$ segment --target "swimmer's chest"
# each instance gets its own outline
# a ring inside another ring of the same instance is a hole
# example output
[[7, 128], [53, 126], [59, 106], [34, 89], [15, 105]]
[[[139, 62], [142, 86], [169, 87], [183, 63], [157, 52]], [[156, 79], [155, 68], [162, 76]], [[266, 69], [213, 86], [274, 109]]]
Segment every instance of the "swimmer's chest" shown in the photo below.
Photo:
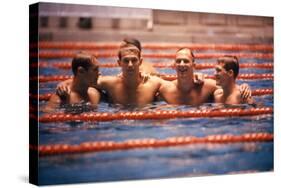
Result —
[[167, 97], [168, 100], [166, 101], [171, 104], [178, 104], [195, 105], [199, 105], [203, 103], [207, 102], [210, 97], [210, 93], [209, 92], [204, 90], [205, 89], [191, 89], [193, 90], [186, 92], [180, 91], [177, 89], [175, 89], [169, 93], [170, 96]]
[[227, 97], [225, 98], [222, 97], [222, 99], [223, 103], [228, 104], [240, 104], [241, 102], [241, 96], [239, 92], [235, 92], [233, 93]]
[[111, 88], [111, 92], [112, 91], [110, 95], [113, 100], [114, 103], [126, 104], [130, 103], [141, 104], [145, 104], [150, 103], [152, 102], [157, 91], [158, 90], [156, 86], [152, 84], [141, 84], [136, 88], [132, 88], [126, 87], [122, 84], [118, 84], [113, 88]]
[[89, 100], [88, 96], [83, 97], [79, 95], [79, 94], [75, 92], [71, 92], [68, 98], [67, 103], [70, 104], [74, 104], [84, 102], [90, 101]]

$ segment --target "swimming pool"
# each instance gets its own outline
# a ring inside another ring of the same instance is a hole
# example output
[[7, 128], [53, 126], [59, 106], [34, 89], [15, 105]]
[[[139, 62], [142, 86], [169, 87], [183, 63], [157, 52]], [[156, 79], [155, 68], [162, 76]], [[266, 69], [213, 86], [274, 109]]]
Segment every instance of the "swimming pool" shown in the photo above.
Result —
[[[39, 161], [39, 184], [57, 184], [87, 182], [112, 181], [136, 179], [196, 176], [252, 172], [273, 171], [273, 141], [262, 141], [261, 142], [195, 143], [171, 146], [156, 147], [150, 146], [148, 147], [100, 151], [96, 152], [74, 153], [40, 156]], [[126, 119], [105, 121], [48, 122], [39, 124], [39, 145], [46, 145], [64, 144], [73, 145], [89, 142], [125, 142], [129, 140], [144, 139], [166, 140], [164, 139], [192, 136], [198, 138], [203, 138], [213, 135], [239, 135], [255, 133], [266, 133], [273, 134], [273, 113], [255, 116], [207, 117], [176, 118], [140, 120]], [[206, 110], [215, 108], [214, 104], [205, 104], [197, 108], [183, 105], [176, 106], [168, 105], [161, 101], [142, 108], [127, 109], [101, 102], [97, 111], [115, 114], [119, 112], [157, 111], [161, 110], [174, 111]], [[273, 79], [255, 79], [243, 80], [239, 79], [238, 84], [245, 83], [249, 84], [252, 90], [261, 89], [273, 89]], [[48, 76], [61, 75], [71, 75], [70, 69], [62, 69], [50, 66], [40, 67], [40, 75]], [[273, 63], [273, 58], [266, 58], [240, 57], [240, 64], [252, 62], [257, 64]], [[273, 69], [247, 68], [241, 68], [239, 74], [273, 74]], [[39, 86], [39, 94], [53, 93], [58, 82], [41, 82]], [[273, 108], [273, 94], [254, 97], [257, 102], [264, 107]], [[194, 54], [233, 53], [244, 53], [244, 51], [202, 50], [195, 50]], [[51, 65], [56, 62], [70, 62], [71, 58], [56, 58], [40, 58], [40, 61], [46, 62]], [[101, 68], [101, 74], [106, 75], [115, 75], [121, 71], [117, 66], [110, 68]], [[160, 50], [144, 49], [144, 54], [174, 53], [174, 50]], [[160, 62], [172, 62], [171, 58], [145, 58], [145, 60], [156, 64]], [[195, 60], [197, 64], [214, 63], [216, 58], [204, 58]], [[157, 68], [158, 71], [164, 74], [176, 74], [172, 68]], [[108, 57], [99, 58], [100, 63], [116, 62], [116, 58]], [[214, 69], [210, 68], [199, 71], [209, 75], [214, 74]], [[42, 52], [62, 52], [64, 49], [42, 49]], [[246, 53], [262, 53], [267, 55], [267, 51], [246, 51]], [[40, 100], [40, 110], [47, 102]], [[254, 108], [249, 106], [242, 106], [246, 109]], [[41, 117], [46, 114], [40, 112]]]

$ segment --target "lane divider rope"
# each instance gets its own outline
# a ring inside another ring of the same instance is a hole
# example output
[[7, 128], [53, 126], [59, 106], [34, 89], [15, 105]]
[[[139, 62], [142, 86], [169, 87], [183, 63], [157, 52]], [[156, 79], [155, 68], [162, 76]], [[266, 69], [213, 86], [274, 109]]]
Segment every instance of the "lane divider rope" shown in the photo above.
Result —
[[[242, 74], [238, 75], [237, 79], [242, 80], [254, 80], [259, 79], [272, 80], [273, 78], [273, 74], [256, 74], [252, 73], [250, 74]], [[161, 73], [160, 77], [165, 80], [171, 81], [176, 79], [177, 77], [176, 75], [162, 74]], [[215, 79], [215, 76], [213, 75], [206, 75], [206, 77], [204, 78]]]
[[[40, 68], [53, 68], [66, 69], [70, 69], [71, 67], [71, 62], [40, 62], [39, 65]], [[269, 69], [273, 69], [273, 63], [269, 63], [265, 62], [267, 63], [241, 63], [239, 64], [239, 68], [250, 68]], [[195, 68], [199, 70], [204, 69], [208, 69], [215, 68], [216, 64], [217, 63], [196, 63], [195, 66]], [[166, 63], [151, 63], [153, 67], [158, 68], [171, 68], [173, 67], [173, 63], [168, 62]], [[100, 63], [100, 67], [105, 68], [111, 68], [118, 67], [118, 64], [116, 63]], [[39, 66], [35, 63], [32, 64], [33, 68]]]
[[111, 113], [103, 112], [91, 112], [79, 114], [70, 114], [62, 113], [45, 114], [39, 117], [39, 122], [42, 123], [60, 122], [73, 121], [105, 121], [122, 120], [126, 119], [129, 120], [152, 120], [180, 118], [197, 118], [220, 117], [248, 116], [263, 115], [268, 115], [273, 114], [273, 109], [269, 107], [264, 107], [260, 108], [254, 108], [246, 109], [230, 108], [222, 109], [194, 110], [184, 111], [168, 110], [146, 111], [124, 112]]
[[[250, 73], [252, 74], [242, 74], [238, 75], [237, 79], [248, 80], [265, 79], [272, 80], [273, 78], [273, 74], [254, 74]], [[58, 75], [46, 76], [41, 75], [38, 79], [40, 80], [38, 81], [42, 83], [44, 82], [61, 81], [62, 81], [73, 78], [73, 76], [69, 75]], [[174, 80], [178, 77], [176, 75], [164, 74], [160, 74], [160, 77], [163, 79], [170, 81]], [[213, 79], [216, 78], [212, 75], [206, 75], [205, 79], [206, 78]], [[37, 77], [32, 77], [31, 80], [37, 80]]]
[[105, 151], [124, 150], [144, 148], [156, 148], [163, 147], [180, 146], [194, 144], [205, 144], [209, 143], [214, 144], [231, 144], [235, 143], [256, 142], [272, 142], [274, 138], [273, 134], [261, 132], [257, 133], [248, 133], [240, 135], [223, 134], [219, 135], [211, 135], [203, 137], [186, 136], [180, 137], [171, 137], [164, 139], [155, 139], [151, 138], [137, 139], [128, 140], [120, 142], [110, 141], [102, 141], [84, 142], [80, 144], [72, 145], [66, 144], [62, 144], [44, 145], [34, 146], [30, 145], [30, 149], [38, 151], [40, 156], [54, 155], [65, 154], [77, 154], [89, 152], [100, 152]]

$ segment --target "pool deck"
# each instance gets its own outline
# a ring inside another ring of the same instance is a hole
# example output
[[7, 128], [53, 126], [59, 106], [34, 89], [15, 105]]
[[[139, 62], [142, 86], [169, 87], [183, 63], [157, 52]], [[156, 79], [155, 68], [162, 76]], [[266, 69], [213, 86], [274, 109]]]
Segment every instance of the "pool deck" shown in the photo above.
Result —
[[88, 21], [88, 25], [77, 17], [68, 17], [63, 21], [67, 24], [63, 27], [59, 26], [62, 20], [61, 17], [53, 16], [48, 17], [46, 25], [40, 24], [40, 40], [45, 41], [109, 41], [119, 41], [128, 36], [137, 38], [143, 42], [172, 42], [195, 43], [215, 43], [236, 44], [234, 43], [253, 44], [259, 43], [268, 44], [273, 44], [273, 17], [250, 16], [223, 14], [213, 14], [190, 12], [152, 10], [152, 16], [151, 20], [145, 20], [130, 18], [99, 18], [91, 17]]

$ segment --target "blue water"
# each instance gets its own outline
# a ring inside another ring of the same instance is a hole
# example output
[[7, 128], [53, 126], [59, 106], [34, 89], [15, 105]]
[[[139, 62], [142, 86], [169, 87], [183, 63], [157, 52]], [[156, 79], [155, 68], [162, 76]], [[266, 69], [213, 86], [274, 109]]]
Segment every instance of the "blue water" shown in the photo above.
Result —
[[[40, 157], [39, 162], [39, 184], [54, 184], [88, 182], [113, 181], [135, 179], [158, 178], [210, 175], [252, 172], [273, 171], [273, 142], [253, 142], [251, 143], [219, 144], [195, 144], [183, 146], [172, 147], [137, 149], [91, 153], [48, 156]], [[247, 133], [253, 133], [262, 132], [273, 133], [273, 115], [268, 115], [245, 117], [204, 118], [169, 119], [167, 120], [122, 120], [107, 122], [79, 122], [57, 123], [40, 123], [39, 128], [40, 145], [45, 144], [79, 144], [83, 142], [96, 141], [125, 141], [131, 139], [151, 138], [160, 139], [181, 136], [190, 136], [203, 137], [216, 134], [228, 134], [239, 135]], [[167, 105], [162, 101], [147, 106], [142, 109], [129, 109], [132, 110], [178, 110], [183, 111], [193, 109], [195, 107], [185, 106], [175, 106]], [[273, 88], [273, 80], [238, 80], [238, 84], [247, 83], [252, 89]], [[71, 71], [67, 70], [50, 68], [40, 68], [40, 75], [71, 75]], [[120, 111], [128, 111], [130, 110], [110, 105], [102, 101], [96, 111], [113, 113]], [[50, 82], [46, 83], [40, 83], [39, 89], [40, 94], [54, 92], [58, 82]], [[267, 95], [265, 96], [258, 96], [254, 98], [260, 105], [268, 107], [273, 107], [273, 95]], [[240, 73], [273, 73], [273, 71], [268, 69], [240, 69]], [[120, 72], [120, 68], [105, 68], [100, 70], [103, 75], [114, 75]], [[240, 59], [241, 63], [253, 62], [260, 63], [273, 61], [271, 60]], [[174, 69], [157, 69], [160, 73], [175, 74]], [[171, 59], [145, 59], [150, 62], [171, 62]], [[99, 62], [116, 62], [115, 58], [102, 58]], [[214, 104], [204, 104], [199, 109], [213, 108]], [[207, 74], [212, 75], [214, 70], [208, 69], [199, 71]], [[44, 59], [44, 61], [71, 61], [67, 59]], [[204, 62], [215, 62], [215, 59], [208, 60], [198, 60], [197, 63]], [[40, 101], [40, 109], [46, 104], [46, 101]], [[44, 115], [41, 111], [40, 115]]]

